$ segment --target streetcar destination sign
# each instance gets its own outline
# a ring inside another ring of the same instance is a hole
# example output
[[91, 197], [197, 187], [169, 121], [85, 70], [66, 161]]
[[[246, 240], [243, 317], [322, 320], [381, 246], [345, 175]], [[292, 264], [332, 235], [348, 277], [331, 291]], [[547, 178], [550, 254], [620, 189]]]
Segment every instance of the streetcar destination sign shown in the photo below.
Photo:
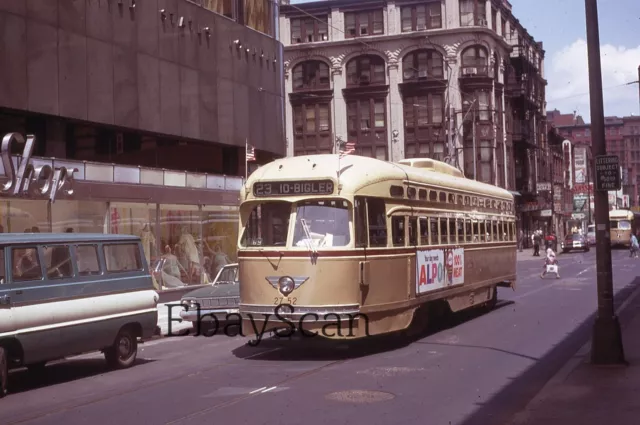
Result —
[[603, 155], [595, 157], [596, 190], [601, 191], [615, 191], [621, 189], [621, 180], [619, 160], [618, 156], [614, 155]]
[[275, 182], [267, 182], [255, 183], [253, 186], [253, 194], [257, 197], [309, 195], [326, 195], [333, 194], [334, 190], [334, 183], [330, 180], [321, 180], [317, 181], [297, 181]]

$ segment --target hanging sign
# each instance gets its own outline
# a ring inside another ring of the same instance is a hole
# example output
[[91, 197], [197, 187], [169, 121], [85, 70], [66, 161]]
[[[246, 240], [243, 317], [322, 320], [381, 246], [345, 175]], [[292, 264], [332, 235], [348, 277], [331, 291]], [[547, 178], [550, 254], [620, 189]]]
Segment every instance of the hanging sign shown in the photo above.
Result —
[[619, 160], [618, 156], [614, 155], [603, 155], [595, 157], [596, 185], [596, 190], [601, 191], [616, 191], [621, 189], [621, 180]]

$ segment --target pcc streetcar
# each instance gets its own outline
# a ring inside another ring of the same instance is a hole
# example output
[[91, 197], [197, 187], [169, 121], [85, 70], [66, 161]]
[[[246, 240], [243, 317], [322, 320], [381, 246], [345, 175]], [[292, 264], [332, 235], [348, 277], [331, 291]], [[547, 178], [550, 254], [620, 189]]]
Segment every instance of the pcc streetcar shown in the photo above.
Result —
[[425, 324], [428, 307], [433, 300], [446, 301], [453, 312], [480, 305], [493, 307], [497, 300], [497, 286], [516, 287], [516, 232], [513, 195], [504, 189], [465, 178], [459, 170], [447, 164], [430, 159], [408, 159], [394, 163], [353, 155], [340, 158], [336, 153], [278, 159], [260, 168], [250, 176], [241, 192], [238, 258], [240, 278], [240, 311], [245, 336], [282, 328], [333, 338], [355, 338], [404, 330]]
[[622, 246], [628, 248], [630, 247], [630, 239], [632, 233], [637, 233], [640, 222], [639, 214], [627, 209], [614, 209], [609, 212], [610, 226], [610, 234], [611, 246]]

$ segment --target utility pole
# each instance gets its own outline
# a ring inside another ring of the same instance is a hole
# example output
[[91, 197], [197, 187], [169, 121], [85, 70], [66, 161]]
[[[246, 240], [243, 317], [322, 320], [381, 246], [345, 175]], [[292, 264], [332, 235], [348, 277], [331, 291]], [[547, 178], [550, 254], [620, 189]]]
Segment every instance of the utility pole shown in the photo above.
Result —
[[[612, 268], [608, 203], [608, 191], [594, 191], [596, 234], [596, 253], [598, 306], [597, 315], [593, 328], [591, 359], [592, 363], [601, 365], [626, 364], [619, 321], [614, 310], [612, 276]], [[606, 154], [604, 123], [604, 113], [598, 17], [597, 0], [585, 0], [586, 24], [588, 51], [588, 60], [590, 95], [590, 103], [592, 138], [592, 150], [594, 157]]]

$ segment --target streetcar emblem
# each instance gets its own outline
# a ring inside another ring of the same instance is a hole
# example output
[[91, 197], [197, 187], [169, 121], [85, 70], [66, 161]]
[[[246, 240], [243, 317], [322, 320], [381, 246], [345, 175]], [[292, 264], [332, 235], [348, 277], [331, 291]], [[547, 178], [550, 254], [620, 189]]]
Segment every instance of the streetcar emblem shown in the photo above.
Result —
[[286, 296], [290, 294], [294, 290], [298, 288], [310, 278], [297, 276], [299, 277], [283, 276], [270, 276], [265, 278], [274, 288], [278, 289], [282, 294]]

